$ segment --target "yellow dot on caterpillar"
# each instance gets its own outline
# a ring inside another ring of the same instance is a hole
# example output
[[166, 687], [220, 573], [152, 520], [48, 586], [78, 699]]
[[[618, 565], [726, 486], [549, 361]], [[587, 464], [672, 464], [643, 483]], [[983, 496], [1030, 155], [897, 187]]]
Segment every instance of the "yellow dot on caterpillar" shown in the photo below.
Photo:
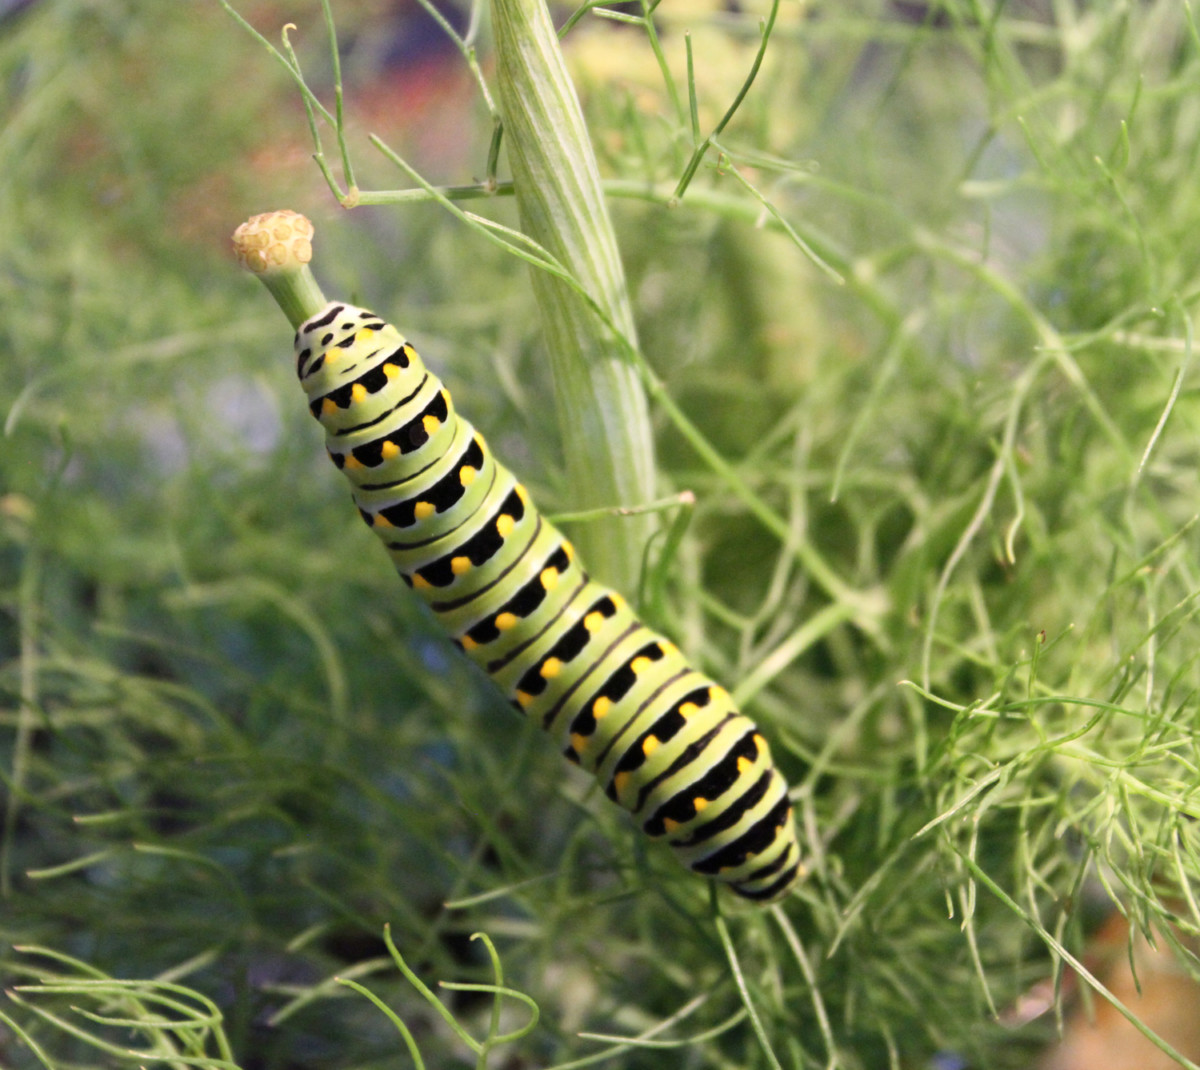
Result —
[[437, 432], [441, 425], [440, 420], [435, 416], [431, 415], [427, 415], [422, 418], [422, 425], [427, 434], [431, 436]]
[[622, 794], [630, 778], [631, 774], [625, 770], [616, 774], [613, 779], [613, 787], [618, 796]]
[[399, 455], [401, 451], [399, 447], [390, 440], [385, 440], [382, 445], [381, 450], [381, 455], [384, 460], [390, 460]]
[[479, 472], [473, 467], [464, 465], [459, 472], [459, 476], [460, 482], [463, 487], [468, 487], [474, 482]]
[[754, 765], [752, 760], [743, 756], [742, 756], [737, 759], [738, 774], [743, 775], [752, 769]]
[[598, 720], [604, 718], [610, 710], [612, 703], [608, 697], [604, 696], [599, 696], [592, 705], [592, 714], [594, 718]]
[[514, 488], [515, 492], [523, 503], [527, 505], [529, 504], [529, 498], [528, 493], [522, 484], [516, 483]]
[[656, 736], [650, 735], [643, 740], [642, 747], [643, 752], [646, 757], [650, 757], [655, 752], [661, 743]]
[[668, 658], [678, 654], [678, 648], [672, 643], [668, 641], [662, 641], [660, 644], [660, 650], [663, 656]]
[[336, 361], [340, 356], [342, 351], [336, 347], [325, 352], [324, 357], [326, 365], [328, 365]]
[[344, 457], [344, 468], [351, 470], [356, 470], [364, 467], [362, 463], [351, 453], [347, 453]]
[[684, 702], [679, 709], [679, 713], [685, 720], [696, 714], [700, 709], [694, 702]]
[[394, 364], [387, 362], [382, 367], [385, 375], [390, 381], [401, 375], [401, 369]]
[[495, 620], [495, 624], [498, 630], [502, 632], [512, 629], [518, 623], [519, 619], [516, 615], [510, 612], [503, 612], [498, 614]]
[[630, 663], [630, 668], [635, 675], [639, 675], [647, 670], [652, 664], [651, 660], [645, 656], [639, 656]]
[[564, 540], [561, 547], [563, 551], [569, 560], [573, 560], [575, 555], [575, 551], [572, 543], [568, 540]]
[[395, 526], [381, 513], [373, 514], [372, 523], [374, 527], [385, 528], [391, 528]]
[[515, 526], [515, 521], [511, 515], [507, 514], [502, 514], [497, 518], [496, 525], [497, 531], [502, 538], [507, 538], [512, 532]]
[[468, 635], [464, 634], [460, 641], [463, 651], [468, 652], [477, 648], [478, 643]]
[[556, 657], [548, 657], [542, 664], [540, 671], [540, 675], [546, 679], [552, 679], [558, 676], [562, 668], [562, 663], [560, 659]]
[[617, 612], [619, 612], [626, 606], [626, 602], [624, 598], [615, 592], [610, 596]]
[[516, 702], [524, 709], [528, 707], [533, 701], [535, 696], [521, 691], [517, 691], [515, 695]]
[[599, 611], [595, 611], [587, 614], [584, 619], [584, 623], [585, 629], [589, 632], [594, 633], [602, 628], [605, 620], [604, 616]]
[[581, 755], [587, 748], [589, 741], [589, 737], [583, 735], [578, 733], [573, 733], [570, 737], [572, 746], [577, 753]]
[[353, 402], [360, 403], [366, 399], [368, 395], [366, 388], [362, 383], [355, 383], [351, 389], [351, 397]]
[[466, 573], [471, 569], [472, 565], [470, 558], [465, 556], [457, 556], [451, 559], [450, 565], [452, 573], [456, 576], [460, 576]]
[[404, 354], [410, 362], [419, 359], [418, 355], [413, 347], [407, 342], [403, 344], [402, 349]]
[[354, 338], [356, 343], [364, 343], [370, 340], [373, 336], [375, 332], [371, 328], [363, 327], [356, 332]]
[[698, 813], [702, 812], [709, 805], [709, 801], [704, 796], [697, 796], [692, 800], [694, 809]]
[[323, 415], [328, 416], [335, 414], [339, 410], [336, 403], [331, 397], [327, 397], [322, 400], [321, 409]]
[[540, 574], [540, 581], [545, 591], [550, 591], [556, 588], [559, 580], [559, 573], [554, 567], [546, 567]]
[[717, 703], [729, 701], [729, 695], [727, 691], [718, 685], [713, 685], [710, 689], [710, 697], [711, 701]]
[[422, 520], [427, 519], [436, 512], [436, 507], [433, 503], [424, 501], [418, 501], [414, 507], [414, 514], [417, 520]]
[[411, 577], [413, 588], [419, 590], [431, 588], [431, 584], [419, 573], [414, 573]]
[[670, 818], [663, 818], [663, 824], [664, 828], [667, 833], [675, 831], [681, 823]]
[[769, 754], [769, 747], [764, 737], [760, 734], [756, 733], [753, 738], [759, 754], [764, 756]]

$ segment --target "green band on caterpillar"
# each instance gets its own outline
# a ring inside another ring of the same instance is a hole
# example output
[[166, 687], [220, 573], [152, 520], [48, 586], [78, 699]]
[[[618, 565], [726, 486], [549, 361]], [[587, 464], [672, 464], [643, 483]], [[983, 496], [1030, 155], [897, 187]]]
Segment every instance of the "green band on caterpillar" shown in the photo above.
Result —
[[676, 646], [641, 623], [621, 595], [589, 579], [566, 537], [542, 517], [514, 476], [495, 459], [483, 438], [456, 411], [448, 392], [395, 327], [368, 310], [320, 299], [308, 273], [312, 224], [293, 213], [272, 213], [243, 224], [234, 240], [241, 260], [265, 281], [296, 326], [294, 357], [310, 410], [324, 427], [328, 455], [349, 481], [361, 517], [382, 541], [405, 583], [430, 607], [457, 646], [489, 675], [515, 708], [550, 734], [565, 756], [594, 775], [608, 796], [630, 812], [648, 835], [670, 844], [682, 864], [751, 900], [770, 903], [784, 897], [803, 874], [786, 783], [772, 763], [768, 745], [751, 720], [736, 710], [727, 691], [690, 666]]

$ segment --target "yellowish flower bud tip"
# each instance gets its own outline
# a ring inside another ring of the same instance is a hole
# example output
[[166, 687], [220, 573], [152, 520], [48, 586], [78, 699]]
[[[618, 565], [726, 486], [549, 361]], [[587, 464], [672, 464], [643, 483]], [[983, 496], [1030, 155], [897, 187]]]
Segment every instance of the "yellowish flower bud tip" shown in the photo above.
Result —
[[240, 265], [256, 275], [296, 270], [311, 262], [314, 227], [305, 216], [290, 210], [279, 210], [257, 215], [240, 225], [233, 234], [233, 248]]

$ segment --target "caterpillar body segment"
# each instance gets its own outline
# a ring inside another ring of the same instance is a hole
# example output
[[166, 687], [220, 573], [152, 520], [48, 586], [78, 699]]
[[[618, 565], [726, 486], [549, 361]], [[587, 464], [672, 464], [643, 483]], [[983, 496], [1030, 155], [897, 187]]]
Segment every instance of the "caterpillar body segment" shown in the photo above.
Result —
[[407, 586], [428, 605], [457, 646], [489, 675], [516, 709], [547, 732], [566, 758], [593, 774], [608, 797], [628, 811], [648, 836], [668, 843], [683, 864], [747, 899], [767, 904], [785, 897], [803, 874], [786, 784], [772, 762], [767, 742], [724, 689], [691, 666], [673, 643], [644, 626], [620, 594], [590, 579], [566, 537], [540, 515], [523, 486], [495, 459], [483, 438], [457, 412], [448, 392], [395, 327], [368, 310], [325, 300], [310, 272], [312, 224], [287, 211], [255, 216], [234, 233], [238, 260], [265, 283], [295, 328], [294, 363], [311, 412], [324, 428], [328, 455], [349, 481], [360, 516], [382, 542]]
[[405, 583], [430, 606], [457, 645], [493, 679], [516, 709], [547, 731], [567, 758], [596, 776], [608, 796], [628, 810], [650, 836], [665, 839], [685, 865], [751, 899], [771, 901], [785, 895], [800, 874], [800, 856], [784, 781], [771, 762], [769, 748], [750, 720], [736, 710], [726, 692], [692, 667], [673, 644], [641, 624], [621, 596], [588, 578], [565, 537], [542, 517], [513, 475], [496, 460], [480, 435], [456, 410], [446, 389], [394, 327], [367, 310], [334, 301], [299, 326], [295, 338], [296, 367], [312, 412], [324, 428], [329, 456], [350, 482], [361, 517], [384, 544]]

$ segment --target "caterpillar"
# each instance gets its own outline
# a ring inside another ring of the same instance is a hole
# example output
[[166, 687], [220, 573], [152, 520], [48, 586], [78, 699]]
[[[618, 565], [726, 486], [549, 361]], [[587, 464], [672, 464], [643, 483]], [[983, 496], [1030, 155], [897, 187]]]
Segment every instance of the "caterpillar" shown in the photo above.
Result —
[[750, 719], [737, 711], [727, 691], [688, 664], [678, 647], [643, 624], [620, 594], [589, 578], [567, 538], [538, 512], [522, 484], [493, 455], [482, 436], [456, 410], [447, 390], [396, 328], [369, 310], [324, 298], [310, 272], [312, 224], [296, 213], [282, 211], [256, 216], [236, 229], [233, 246], [240, 262], [265, 282], [294, 327], [294, 364], [311, 412], [324, 429], [328, 456], [348, 480], [360, 516], [384, 545], [405, 584], [427, 604], [458, 648], [483, 669], [518, 712], [548, 732], [567, 759], [593, 774], [607, 796], [628, 811], [651, 838], [667, 842], [681, 863], [749, 900], [768, 904], [784, 897], [803, 874], [786, 783], [772, 762], [769, 746]]

